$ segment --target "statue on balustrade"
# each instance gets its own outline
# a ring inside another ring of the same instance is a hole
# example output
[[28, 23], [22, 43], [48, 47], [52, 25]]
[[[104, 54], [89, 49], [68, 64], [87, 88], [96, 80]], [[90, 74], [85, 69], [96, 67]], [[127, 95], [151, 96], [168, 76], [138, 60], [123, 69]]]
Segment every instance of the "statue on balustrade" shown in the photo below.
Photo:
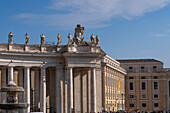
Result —
[[67, 36], [69, 40], [68, 43], [68, 45], [72, 45], [71, 44], [73, 40], [72, 35], [71, 37], [71, 33], [70, 32], [68, 36]]
[[12, 44], [12, 41], [13, 35], [11, 31], [8, 36], [8, 40], [9, 44]]
[[59, 34], [58, 34], [57, 38], [58, 38], [57, 46], [59, 46], [61, 42], [61, 38]]
[[91, 39], [91, 43], [94, 44], [95, 42], [95, 38], [93, 34], [92, 34], [90, 38]]
[[84, 38], [82, 36], [84, 32], [85, 27], [81, 27], [81, 26], [82, 25], [78, 24], [75, 29], [74, 38], [73, 40], [74, 44], [83, 44], [84, 40]]
[[26, 44], [28, 44], [29, 40], [29, 37], [27, 32], [25, 35], [25, 40], [26, 38], [25, 43]]
[[100, 45], [99, 44], [99, 38], [97, 34], [96, 36], [96, 46]]
[[44, 45], [45, 43], [45, 36], [42, 32], [42, 35], [40, 35], [41, 39], [41, 45]]

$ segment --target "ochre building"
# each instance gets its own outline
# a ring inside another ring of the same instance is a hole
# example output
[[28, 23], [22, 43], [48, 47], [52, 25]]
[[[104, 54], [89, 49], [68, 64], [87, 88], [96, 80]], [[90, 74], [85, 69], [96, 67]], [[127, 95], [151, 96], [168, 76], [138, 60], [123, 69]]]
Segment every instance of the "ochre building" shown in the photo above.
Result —
[[125, 79], [126, 85], [126, 109], [129, 110], [152, 111], [157, 111], [166, 110], [166, 111], [170, 110], [170, 76], [169, 69], [167, 69], [163, 68], [163, 62], [153, 59], [131, 59], [129, 60], [118, 60], [123, 68], [127, 70], [127, 75]]

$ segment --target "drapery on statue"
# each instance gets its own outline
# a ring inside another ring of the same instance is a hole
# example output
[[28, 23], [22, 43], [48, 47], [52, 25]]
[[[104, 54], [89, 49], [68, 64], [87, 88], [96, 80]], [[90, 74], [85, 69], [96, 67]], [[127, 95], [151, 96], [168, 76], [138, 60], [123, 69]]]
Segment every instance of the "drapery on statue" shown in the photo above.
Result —
[[70, 32], [68, 36], [67, 36], [69, 40], [68, 42], [68, 46], [69, 45], [72, 43], [73, 39], [71, 35], [71, 34]]
[[96, 36], [96, 46], [100, 45], [99, 44], [99, 38], [97, 34]]
[[45, 37], [43, 33], [42, 34], [41, 36], [40, 34], [41, 40], [41, 45], [44, 45], [45, 43]]
[[73, 41], [74, 44], [82, 44], [84, 41], [83, 37], [82, 37], [85, 27], [81, 27], [81, 26], [82, 25], [78, 24], [75, 29], [75, 31]]
[[9, 44], [12, 44], [12, 41], [13, 35], [11, 31], [8, 36], [8, 40]]
[[26, 44], [28, 44], [29, 40], [29, 37], [27, 32], [25, 35], [25, 40], [26, 38], [25, 43]]
[[59, 46], [61, 42], [61, 38], [59, 34], [58, 34], [57, 38], [58, 38], [57, 46]]
[[90, 38], [92, 43], [95, 43], [95, 38], [93, 34], [92, 34]]

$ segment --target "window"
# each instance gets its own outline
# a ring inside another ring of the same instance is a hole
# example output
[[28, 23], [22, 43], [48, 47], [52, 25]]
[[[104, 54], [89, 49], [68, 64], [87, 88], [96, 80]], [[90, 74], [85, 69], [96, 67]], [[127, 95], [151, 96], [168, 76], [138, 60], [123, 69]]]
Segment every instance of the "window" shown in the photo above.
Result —
[[159, 107], [159, 104], [158, 103], [154, 103], [154, 107]]
[[133, 82], [130, 82], [129, 85], [130, 90], [134, 90], [133, 86]]
[[133, 79], [133, 77], [129, 77], [129, 79]]
[[130, 104], [130, 107], [134, 107], [134, 104]]
[[141, 82], [142, 90], [146, 90], [146, 86], [145, 82]]
[[130, 95], [130, 98], [134, 98], [134, 95]]
[[154, 90], [158, 90], [158, 82], [154, 82]]
[[142, 76], [141, 79], [146, 79], [146, 77], [144, 76]]
[[141, 66], [141, 69], [144, 69], [144, 66]]
[[129, 67], [129, 69], [133, 69], [133, 67]]
[[153, 76], [153, 79], [158, 79], [158, 76]]
[[158, 67], [154, 66], [153, 65], [153, 69], [156, 69]]
[[146, 99], [146, 94], [142, 94], [142, 99]]
[[159, 98], [158, 94], [154, 94], [154, 98]]
[[142, 103], [142, 107], [146, 107], [146, 103]]

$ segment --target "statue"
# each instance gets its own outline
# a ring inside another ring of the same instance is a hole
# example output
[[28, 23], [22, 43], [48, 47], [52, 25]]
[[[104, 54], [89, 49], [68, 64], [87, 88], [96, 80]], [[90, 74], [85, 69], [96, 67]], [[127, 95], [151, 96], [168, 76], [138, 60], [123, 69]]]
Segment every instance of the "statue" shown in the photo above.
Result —
[[26, 38], [25, 43], [26, 44], [28, 44], [29, 40], [29, 37], [27, 32], [25, 35], [25, 40]]
[[43, 33], [42, 34], [41, 36], [40, 34], [41, 40], [41, 45], [44, 45], [45, 43], [45, 37]]
[[82, 28], [80, 24], [78, 24], [75, 29], [74, 37], [73, 41], [75, 41], [73, 42], [77, 44], [81, 44], [85, 41], [84, 40], [82, 36], [85, 28], [83, 26]]
[[90, 38], [92, 43], [95, 43], [95, 38], [93, 34], [92, 34]]
[[70, 32], [68, 36], [67, 36], [69, 40], [68, 42], [68, 46], [69, 45], [72, 43], [73, 39], [71, 35], [71, 34]]
[[59, 46], [61, 42], [61, 38], [59, 34], [58, 34], [57, 38], [58, 38], [57, 46]]
[[12, 44], [12, 41], [13, 35], [11, 31], [8, 36], [8, 40], [9, 44]]
[[100, 45], [99, 44], [99, 38], [97, 34], [96, 36], [96, 46]]

